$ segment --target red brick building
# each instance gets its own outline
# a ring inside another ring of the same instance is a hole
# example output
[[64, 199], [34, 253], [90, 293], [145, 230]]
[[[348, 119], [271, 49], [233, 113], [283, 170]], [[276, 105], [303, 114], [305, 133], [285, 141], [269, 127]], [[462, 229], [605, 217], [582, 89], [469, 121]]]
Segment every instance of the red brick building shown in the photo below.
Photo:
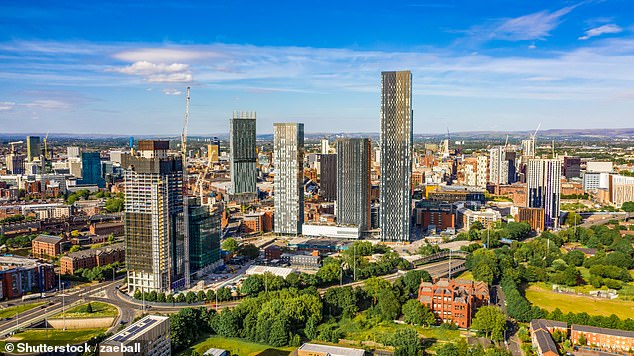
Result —
[[545, 225], [545, 214], [543, 208], [532, 208], [520, 207], [518, 210], [518, 215], [516, 220], [519, 222], [526, 222], [530, 225], [532, 230], [539, 232], [544, 231]]
[[631, 353], [634, 349], [634, 332], [630, 331], [602, 328], [589, 326], [575, 325], [571, 325], [571, 331], [570, 338], [573, 344], [580, 344], [579, 340], [582, 334], [585, 339], [585, 343], [582, 345], [591, 345], [605, 350], [625, 352]]
[[452, 204], [426, 201], [422, 200], [417, 205], [415, 209], [415, 224], [423, 228], [427, 228], [432, 225], [436, 227], [436, 229], [443, 230], [450, 228], [454, 228], [456, 225], [456, 214], [454, 206]]
[[0, 299], [9, 299], [21, 297], [26, 294], [44, 292], [53, 288], [57, 283], [53, 265], [48, 263], [42, 263], [35, 259], [28, 258], [17, 256], [0, 256]]
[[32, 249], [31, 253], [33, 257], [37, 258], [48, 259], [58, 257], [61, 253], [61, 244], [66, 239], [57, 236], [47, 235], [42, 234], [35, 238], [32, 242]]
[[438, 323], [452, 323], [462, 328], [468, 328], [474, 315], [479, 307], [488, 304], [490, 296], [488, 287], [485, 282], [478, 281], [460, 280], [441, 278], [433, 283], [429, 282], [422, 282], [419, 288], [418, 297], [419, 302], [426, 305], [436, 316]]
[[108, 235], [113, 234], [117, 236], [123, 235], [124, 231], [124, 222], [97, 222], [90, 224], [89, 228], [92, 235]]
[[60, 258], [60, 263], [61, 273], [64, 274], [73, 275], [77, 269], [84, 268], [93, 268], [99, 266], [103, 266], [118, 262], [124, 263], [125, 259], [125, 252], [123, 244], [116, 244], [100, 248], [74, 252]]
[[269, 260], [280, 259], [282, 255], [282, 249], [277, 245], [272, 244], [264, 248], [264, 253], [265, 259]]

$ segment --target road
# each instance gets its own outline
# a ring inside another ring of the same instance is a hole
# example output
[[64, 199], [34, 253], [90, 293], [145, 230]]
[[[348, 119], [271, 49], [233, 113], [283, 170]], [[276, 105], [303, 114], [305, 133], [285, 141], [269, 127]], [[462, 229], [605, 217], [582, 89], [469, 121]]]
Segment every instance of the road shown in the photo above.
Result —
[[[507, 331], [505, 334], [505, 342], [513, 356], [525, 356], [520, 346], [521, 342], [516, 334], [515, 322], [513, 321], [507, 316]], [[493, 285], [492, 290], [495, 304], [501, 308], [505, 315], [507, 315], [506, 305], [505, 298], [500, 285]]]

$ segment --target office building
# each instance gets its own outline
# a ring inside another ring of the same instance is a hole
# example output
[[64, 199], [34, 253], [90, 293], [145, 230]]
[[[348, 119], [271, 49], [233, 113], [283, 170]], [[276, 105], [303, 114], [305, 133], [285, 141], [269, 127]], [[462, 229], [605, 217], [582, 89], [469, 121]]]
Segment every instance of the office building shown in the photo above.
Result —
[[28, 162], [32, 162], [33, 160], [38, 159], [38, 161], [41, 154], [40, 136], [28, 136], [26, 137], [27, 151], [27, 160]]
[[413, 126], [412, 95], [412, 77], [410, 71], [393, 71], [391, 72], [382, 72], [382, 93], [380, 119], [380, 170], [381, 174], [380, 179], [381, 208], [380, 215], [381, 241], [410, 241], [411, 209], [411, 185]]
[[6, 156], [6, 166], [8, 170], [11, 174], [20, 175], [25, 173], [25, 156], [20, 154], [15, 153], [11, 153]]
[[586, 171], [583, 176], [583, 188], [585, 191], [599, 189], [609, 189], [609, 180], [610, 175], [613, 171], [613, 166], [612, 162], [589, 161], [591, 162], [587, 162]]
[[609, 198], [609, 202], [620, 209], [623, 203], [628, 202], [634, 201], [634, 177], [617, 175], [609, 175], [609, 185], [608, 190]]
[[233, 194], [256, 193], [256, 187], [257, 170], [256, 165], [257, 160], [256, 147], [256, 112], [234, 112], [233, 117], [230, 121], [230, 155], [231, 165], [230, 174], [232, 183], [230, 193]]
[[327, 201], [334, 201], [337, 197], [337, 181], [338, 177], [337, 164], [338, 156], [334, 154], [320, 154], [316, 156], [319, 168], [319, 182], [320, 188], [319, 193], [322, 198]]
[[581, 161], [580, 157], [566, 156], [563, 161], [563, 174], [567, 179], [574, 178], [580, 178], [580, 169]]
[[81, 152], [81, 170], [82, 172], [80, 184], [85, 185], [96, 185], [100, 188], [105, 187], [105, 182], [102, 176], [102, 166], [99, 152]]
[[551, 228], [559, 228], [560, 204], [561, 176], [562, 161], [557, 159], [529, 159], [527, 169], [527, 204], [529, 208], [544, 208], [544, 216], [545, 226]]
[[489, 299], [489, 289], [485, 282], [479, 281], [459, 280], [442, 278], [433, 282], [422, 282], [419, 288], [418, 295], [418, 301], [428, 307], [435, 315], [437, 319], [437, 323], [451, 323], [456, 325], [461, 328], [468, 328], [479, 307], [488, 305]]
[[300, 123], [274, 123], [274, 136], [273, 159], [275, 167], [274, 190], [274, 232], [281, 234], [295, 235], [301, 234], [304, 217], [303, 159], [304, 149], [304, 125]]
[[[171, 345], [169, 317], [156, 315], [148, 315], [134, 323], [100, 343], [100, 356], [130, 355], [139, 356], [167, 356], [171, 355]], [[125, 349], [120, 347], [125, 345]]]
[[220, 254], [221, 216], [220, 211], [215, 209], [211, 210], [209, 206], [202, 206], [198, 199], [190, 198], [189, 207], [189, 236], [190, 272], [194, 273], [201, 270], [205, 270], [220, 260]]
[[340, 225], [352, 225], [357, 226], [363, 231], [371, 229], [371, 203], [370, 194], [371, 184], [370, 180], [371, 164], [371, 144], [370, 139], [364, 138], [345, 138], [337, 140], [337, 162], [336, 166], [337, 180], [337, 198], [336, 211], [337, 223]]
[[154, 291], [159, 292], [172, 291], [184, 286], [184, 243], [182, 234], [177, 231], [177, 222], [183, 213], [183, 170], [181, 157], [167, 157], [168, 141], [139, 141], [139, 156], [123, 156], [125, 200], [125, 233], [126, 267], [128, 275], [128, 292], [133, 293], [137, 290], [144, 292]]

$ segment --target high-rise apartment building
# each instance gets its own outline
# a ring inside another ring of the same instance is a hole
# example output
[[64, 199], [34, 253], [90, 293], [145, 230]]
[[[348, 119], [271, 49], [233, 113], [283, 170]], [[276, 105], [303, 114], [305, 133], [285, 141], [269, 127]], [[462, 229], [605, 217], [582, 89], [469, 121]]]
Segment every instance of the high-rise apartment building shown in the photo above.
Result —
[[178, 219], [183, 219], [183, 169], [181, 157], [167, 157], [168, 141], [139, 141], [139, 156], [123, 155], [125, 198], [125, 235], [126, 265], [128, 281], [128, 292], [133, 293], [136, 289], [146, 293], [150, 291], [165, 292], [181, 288], [185, 284], [184, 275], [185, 267], [183, 234], [177, 230]]
[[323, 138], [320, 143], [321, 145], [321, 154], [329, 154], [329, 142], [327, 138]]
[[69, 158], [73, 157], [74, 158], [79, 158], [80, 156], [81, 151], [79, 147], [75, 146], [70, 146], [68, 147], [67, 148], [67, 157]]
[[303, 159], [304, 147], [304, 125], [300, 123], [274, 123], [274, 136], [273, 159], [275, 167], [274, 188], [274, 232], [281, 234], [295, 235], [301, 234], [304, 217]]
[[570, 156], [565, 156], [563, 162], [563, 174], [567, 179], [574, 178], [580, 178], [580, 171], [581, 161], [580, 157]]
[[381, 200], [380, 217], [381, 241], [409, 241], [410, 237], [411, 211], [411, 184], [412, 162], [413, 121], [412, 100], [412, 77], [410, 71], [391, 71], [382, 73], [382, 94], [380, 120], [380, 148], [381, 152], [380, 165], [380, 188]]
[[491, 183], [496, 184], [509, 184], [509, 163], [506, 157], [506, 151], [503, 146], [500, 146], [489, 149], [489, 178]]
[[522, 140], [522, 155], [528, 157], [535, 157], [536, 152], [535, 149], [535, 140], [533, 139], [524, 139], [526, 140]]
[[370, 180], [371, 164], [371, 144], [369, 139], [365, 138], [346, 138], [337, 140], [337, 198], [336, 211], [337, 223], [340, 225], [352, 225], [359, 226], [361, 231], [367, 230], [371, 228], [371, 201], [370, 196], [371, 184]]
[[256, 193], [257, 170], [256, 165], [257, 160], [256, 147], [256, 112], [234, 112], [233, 117], [230, 121], [230, 149], [231, 169], [230, 174], [232, 184], [230, 194]]
[[101, 188], [105, 187], [105, 182], [102, 176], [102, 169], [100, 154], [99, 152], [81, 152], [81, 178], [82, 176], [81, 184], [90, 185], [96, 185]]
[[337, 197], [337, 181], [338, 177], [337, 172], [337, 155], [333, 154], [320, 154], [316, 156], [319, 168], [320, 180], [319, 179], [320, 187], [320, 196], [327, 201], [334, 201]]
[[529, 159], [527, 169], [527, 204], [529, 208], [544, 208], [544, 219], [546, 227], [554, 228], [558, 228], [559, 224], [560, 207], [561, 174], [562, 162], [558, 159]]
[[40, 157], [41, 153], [40, 137], [38, 136], [27, 136], [26, 138], [27, 150], [27, 162], [31, 162], [35, 159]]
[[485, 188], [488, 180], [488, 157], [485, 155], [477, 156], [477, 163], [476, 182], [476, 186], [481, 188]]

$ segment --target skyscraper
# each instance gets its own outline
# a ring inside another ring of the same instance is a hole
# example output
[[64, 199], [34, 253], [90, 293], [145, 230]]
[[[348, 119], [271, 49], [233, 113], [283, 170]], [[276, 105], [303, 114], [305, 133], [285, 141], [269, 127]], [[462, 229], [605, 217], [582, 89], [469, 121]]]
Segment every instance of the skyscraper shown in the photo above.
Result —
[[506, 158], [506, 151], [503, 145], [489, 149], [489, 176], [490, 182], [497, 185], [509, 184], [508, 176], [509, 178], [509, 162]]
[[301, 234], [304, 217], [303, 159], [304, 143], [304, 125], [300, 123], [274, 123], [274, 136], [273, 159], [275, 167], [274, 188], [274, 229], [275, 233], [292, 235]]
[[329, 142], [327, 138], [322, 138], [320, 142], [321, 146], [321, 154], [329, 154]]
[[527, 203], [529, 208], [543, 208], [545, 217], [545, 226], [555, 228], [559, 228], [561, 174], [562, 162], [558, 159], [529, 159], [527, 169]]
[[256, 178], [257, 174], [256, 165], [257, 160], [256, 147], [256, 116], [255, 112], [234, 112], [233, 117], [230, 121], [230, 149], [231, 169], [230, 173], [232, 185], [231, 188], [231, 194], [256, 193]]
[[318, 154], [317, 159], [319, 170], [320, 178], [319, 182], [320, 186], [320, 196], [327, 201], [334, 201], [337, 196], [337, 155], [333, 154]]
[[221, 232], [220, 211], [201, 205], [199, 199], [190, 197], [189, 206], [189, 228], [190, 248], [189, 252], [190, 256], [190, 272], [193, 273], [200, 270], [204, 270], [220, 260], [220, 236]]
[[359, 226], [361, 231], [367, 230], [371, 228], [371, 203], [370, 194], [371, 184], [370, 180], [371, 162], [371, 144], [369, 139], [365, 138], [348, 138], [337, 140], [337, 198], [336, 211], [337, 223], [341, 225], [354, 225]]
[[28, 162], [32, 162], [35, 158], [39, 158], [41, 154], [40, 136], [28, 136], [26, 137], [27, 151], [27, 160]]
[[101, 188], [105, 187], [105, 182], [102, 176], [100, 153], [98, 152], [82, 152], [81, 155], [82, 179], [80, 183], [87, 185], [96, 185]]
[[124, 155], [122, 165], [126, 169], [124, 173], [125, 201], [125, 233], [126, 265], [128, 281], [128, 292], [133, 293], [136, 289], [146, 292], [152, 291], [163, 292], [174, 290], [184, 286], [184, 247], [183, 234], [178, 232], [177, 226], [178, 220], [183, 218], [183, 170], [181, 157], [167, 157], [168, 141], [139, 141], [139, 156]]
[[412, 159], [413, 121], [411, 81], [412, 83], [411, 71], [393, 71], [391, 72], [382, 72], [382, 97], [380, 119], [380, 148], [381, 152], [380, 165], [380, 188], [381, 200], [380, 217], [381, 241], [409, 241], [411, 218], [411, 183]]

